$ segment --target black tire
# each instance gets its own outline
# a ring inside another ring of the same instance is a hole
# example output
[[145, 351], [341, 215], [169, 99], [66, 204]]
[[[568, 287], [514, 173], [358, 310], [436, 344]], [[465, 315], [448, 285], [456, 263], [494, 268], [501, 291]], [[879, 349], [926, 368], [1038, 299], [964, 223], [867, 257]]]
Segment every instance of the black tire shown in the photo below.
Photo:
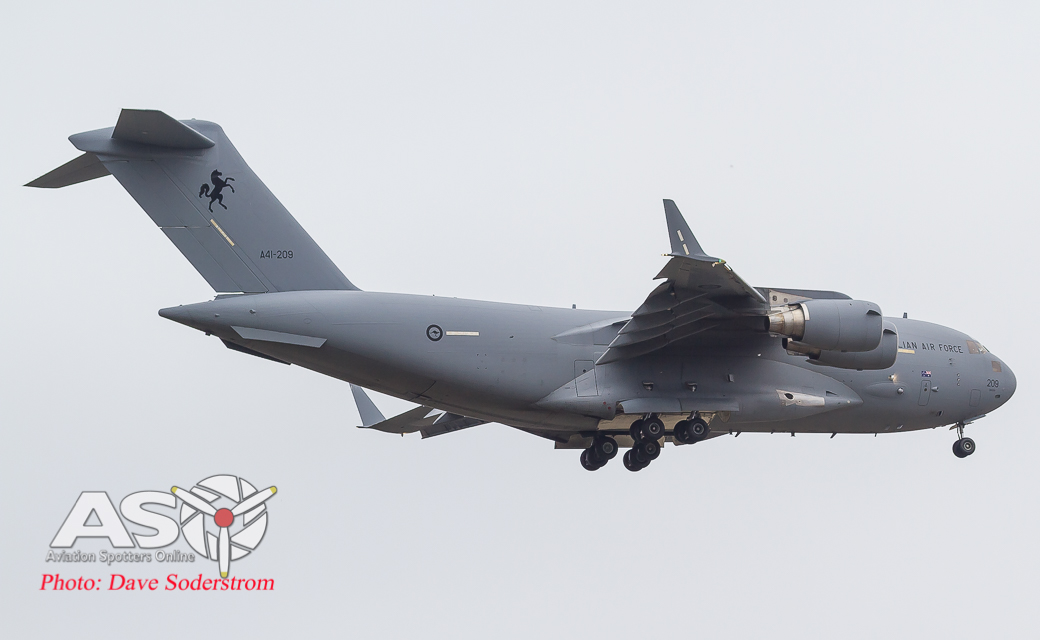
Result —
[[644, 467], [650, 463], [652, 459], [644, 448], [645, 442], [639, 442], [631, 450], [633, 461], [638, 464]]
[[640, 428], [640, 432], [643, 439], [655, 441], [662, 437], [665, 431], [665, 427], [662, 421], [655, 416], [644, 421]]
[[581, 465], [588, 471], [593, 471], [597, 470], [602, 466], [590, 458], [590, 449], [586, 449], [582, 451], [580, 458]]
[[631, 449], [624, 454], [623, 459], [623, 463], [626, 469], [630, 471], [635, 472], [641, 470], [645, 466], [640, 464], [633, 458], [633, 450]]
[[604, 461], [608, 461], [616, 457], [618, 450], [617, 442], [612, 438], [608, 436], [604, 436], [594, 439], [592, 447], [598, 457]]
[[964, 458], [974, 453], [976, 447], [974, 441], [969, 438], [961, 438], [954, 443], [953, 448], [954, 454], [959, 458]]
[[971, 438], [961, 438], [961, 449], [964, 453], [965, 457], [972, 455], [976, 451], [976, 446], [974, 442]]
[[643, 424], [644, 420], [638, 419], [632, 423], [629, 430], [629, 433], [633, 440], [637, 442], [642, 439], [642, 433], [641, 428]]
[[594, 446], [586, 449], [587, 453], [587, 457], [589, 461], [599, 467], [604, 466], [607, 461], [598, 451]]
[[650, 461], [657, 459], [659, 457], [661, 450], [661, 446], [659, 442], [655, 440], [651, 440], [641, 444], [641, 448]]
[[690, 420], [682, 420], [675, 424], [673, 435], [673, 440], [681, 444], [691, 444], [692, 442], [690, 439], [689, 430]]
[[708, 435], [710, 430], [706, 422], [699, 418], [697, 418], [689, 422], [688, 433], [692, 442], [698, 442], [705, 439]]

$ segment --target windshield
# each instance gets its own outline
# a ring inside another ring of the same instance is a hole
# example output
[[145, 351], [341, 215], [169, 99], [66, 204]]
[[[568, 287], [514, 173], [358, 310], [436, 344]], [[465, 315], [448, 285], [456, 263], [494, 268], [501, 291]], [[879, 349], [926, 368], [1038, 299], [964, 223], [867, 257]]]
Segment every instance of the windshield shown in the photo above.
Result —
[[983, 354], [988, 353], [988, 349], [987, 349], [980, 343], [976, 341], [972, 340], [967, 340], [967, 344], [970, 354]]

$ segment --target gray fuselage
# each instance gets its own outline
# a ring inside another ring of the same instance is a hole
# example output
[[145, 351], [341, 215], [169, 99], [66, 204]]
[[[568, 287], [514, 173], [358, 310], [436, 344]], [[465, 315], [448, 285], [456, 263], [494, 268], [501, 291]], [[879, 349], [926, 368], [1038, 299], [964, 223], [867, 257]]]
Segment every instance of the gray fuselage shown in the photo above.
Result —
[[[666, 351], [604, 365], [594, 365], [630, 313], [553, 308], [429, 296], [353, 291], [303, 291], [221, 297], [212, 301], [165, 309], [160, 314], [256, 352], [399, 398], [552, 437], [558, 441], [600, 430], [621, 434], [633, 418], [650, 412], [677, 420], [696, 411], [712, 417], [711, 430], [862, 433], [909, 431], [968, 421], [998, 408], [1013, 395], [1017, 381], [1009, 368], [993, 354], [969, 347], [970, 336], [940, 325], [899, 318], [885, 318], [897, 328], [900, 352], [892, 368], [861, 372], [817, 365], [801, 356], [789, 355], [778, 338], [763, 331], [715, 331]], [[319, 347], [299, 344], [301, 337], [323, 339]]]

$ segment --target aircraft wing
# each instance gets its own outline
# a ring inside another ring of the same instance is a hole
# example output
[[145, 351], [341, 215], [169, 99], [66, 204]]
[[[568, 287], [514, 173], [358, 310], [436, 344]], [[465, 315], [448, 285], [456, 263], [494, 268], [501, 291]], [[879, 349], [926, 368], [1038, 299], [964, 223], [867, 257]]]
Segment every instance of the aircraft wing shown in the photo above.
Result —
[[486, 423], [484, 421], [424, 406], [420, 406], [394, 417], [386, 419], [361, 387], [351, 384], [350, 387], [363, 422], [359, 428], [372, 429], [394, 434], [412, 433], [419, 431], [423, 439], [455, 431]]
[[728, 319], [768, 314], [769, 304], [763, 295], [740, 278], [725, 261], [706, 255], [673, 200], [663, 200], [671, 247], [671, 258], [655, 279], [665, 279], [636, 311], [596, 363], [605, 364], [650, 353], [679, 340], [713, 328]]

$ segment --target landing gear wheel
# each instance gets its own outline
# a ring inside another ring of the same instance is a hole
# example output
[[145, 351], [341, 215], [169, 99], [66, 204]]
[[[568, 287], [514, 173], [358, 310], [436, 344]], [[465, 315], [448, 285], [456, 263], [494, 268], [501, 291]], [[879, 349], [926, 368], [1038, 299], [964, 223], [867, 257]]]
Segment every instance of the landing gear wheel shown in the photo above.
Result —
[[696, 418], [691, 420], [682, 420], [675, 425], [673, 436], [674, 439], [681, 444], [693, 444], [706, 438], [709, 432], [709, 428], [706, 422], [700, 418]]
[[637, 446], [637, 449], [641, 450], [650, 461], [654, 460], [660, 455], [661, 449], [660, 443], [654, 440], [644, 442]]
[[592, 448], [598, 458], [604, 461], [608, 461], [614, 458], [618, 452], [618, 447], [617, 443], [612, 437], [606, 436], [602, 436], [594, 438]]
[[640, 445], [645, 443], [637, 443], [630, 451], [633, 462], [643, 467], [647, 466], [651, 461], [651, 459], [644, 449]]
[[638, 419], [630, 425], [629, 433], [633, 440], [639, 442], [642, 438], [641, 431], [644, 420], [642, 419]]
[[630, 449], [623, 455], [623, 463], [626, 469], [630, 471], [635, 472], [645, 468], [645, 465], [641, 464], [637, 461], [635, 459], [633, 454], [634, 450]]
[[581, 465], [588, 471], [596, 471], [605, 465], [606, 461], [598, 457], [592, 449], [586, 449], [582, 451], [580, 458]]
[[687, 429], [688, 435], [692, 438], [692, 442], [698, 442], [706, 438], [709, 432], [708, 424], [703, 420], [699, 418], [690, 421], [689, 427]]
[[662, 421], [654, 415], [653, 417], [644, 420], [640, 428], [640, 434], [644, 440], [651, 441], [655, 441], [659, 439], [664, 435], [665, 427]]
[[682, 420], [675, 424], [673, 431], [673, 440], [680, 444], [691, 444], [692, 442], [689, 438], [688, 430], [690, 421], [688, 420]]
[[964, 458], [974, 453], [976, 447], [974, 441], [970, 438], [961, 438], [955, 442], [953, 446], [953, 454], [959, 458]]

